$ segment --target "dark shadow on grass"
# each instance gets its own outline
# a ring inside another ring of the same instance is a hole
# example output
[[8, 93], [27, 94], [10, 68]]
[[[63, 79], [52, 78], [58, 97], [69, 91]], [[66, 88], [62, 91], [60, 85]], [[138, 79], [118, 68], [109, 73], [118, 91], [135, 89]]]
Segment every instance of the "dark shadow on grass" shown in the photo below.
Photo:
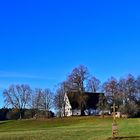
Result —
[[4, 121], [0, 121], [0, 126], [2, 124], [6, 124], [8, 122]]
[[121, 137], [111, 138], [111, 137], [106, 140], [117, 140], [130, 139], [135, 139], [133, 140], [137, 139], [140, 139], [140, 136], [127, 136], [129, 137], [125, 136], [127, 137], [123, 136], [125, 137]]

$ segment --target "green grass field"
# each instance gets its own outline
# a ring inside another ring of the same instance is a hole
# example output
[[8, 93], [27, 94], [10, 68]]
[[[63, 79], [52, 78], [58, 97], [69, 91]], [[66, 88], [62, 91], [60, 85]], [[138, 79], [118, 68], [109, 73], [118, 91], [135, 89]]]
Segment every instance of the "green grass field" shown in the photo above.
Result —
[[[111, 130], [112, 120], [111, 118], [105, 118], [85, 117], [73, 117], [71, 118], [56, 119], [42, 120], [31, 120], [11, 121], [6, 121], [0, 122], [0, 140], [107, 140], [112, 134]], [[121, 119], [117, 120], [118, 124], [119, 132], [120, 139], [125, 140], [140, 140], [140, 119]]]

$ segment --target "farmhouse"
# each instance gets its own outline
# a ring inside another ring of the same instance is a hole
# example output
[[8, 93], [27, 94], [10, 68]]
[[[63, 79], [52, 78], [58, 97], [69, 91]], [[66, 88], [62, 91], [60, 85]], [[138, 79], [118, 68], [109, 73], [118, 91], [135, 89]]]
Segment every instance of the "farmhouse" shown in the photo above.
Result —
[[[99, 95], [104, 93], [96, 93], [86, 92], [82, 93], [76, 92], [72, 92], [70, 93], [66, 93], [64, 99], [65, 105], [63, 109], [62, 110], [62, 116], [80, 116], [82, 113], [82, 111], [79, 105], [82, 102], [82, 103], [84, 110], [84, 115], [95, 115], [99, 114], [99, 110], [97, 110], [97, 106], [99, 99]], [[81, 101], [82, 99], [83, 101]]]

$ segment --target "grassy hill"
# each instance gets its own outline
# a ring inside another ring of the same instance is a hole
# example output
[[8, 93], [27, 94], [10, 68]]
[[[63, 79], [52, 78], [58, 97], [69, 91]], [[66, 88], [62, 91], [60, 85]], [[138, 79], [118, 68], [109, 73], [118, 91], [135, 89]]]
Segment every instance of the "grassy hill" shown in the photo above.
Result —
[[[107, 118], [101, 119], [103, 118], [87, 117], [71, 117], [69, 118], [62, 118], [58, 119], [58, 118], [54, 119], [42, 120], [31, 120], [11, 121], [6, 121], [0, 122], [0, 140], [105, 140], [109, 138], [107, 137], [111, 137], [112, 133], [111, 130], [112, 120], [111, 118]], [[118, 122], [119, 132], [119, 136], [124, 140], [140, 140], [140, 119], [119, 119]]]

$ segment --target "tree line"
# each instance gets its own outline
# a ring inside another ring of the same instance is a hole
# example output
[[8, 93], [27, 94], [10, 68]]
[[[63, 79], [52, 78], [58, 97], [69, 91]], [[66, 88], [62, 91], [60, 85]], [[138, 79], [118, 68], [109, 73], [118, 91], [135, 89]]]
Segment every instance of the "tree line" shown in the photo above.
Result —
[[[3, 93], [4, 99], [5, 107], [11, 107], [15, 112], [16, 110], [20, 119], [21, 119], [25, 116], [25, 112], [27, 109], [31, 111], [31, 114], [34, 110], [34, 115], [38, 112], [44, 111], [44, 112], [48, 113], [50, 112], [52, 107], [53, 107], [53, 94], [50, 89], [44, 89], [44, 90], [40, 88], [37, 88], [34, 90], [33, 91], [29, 85], [20, 84], [22, 85], [12, 85], [7, 89], [5, 89]], [[45, 114], [46, 116], [49, 114]]]
[[[126, 114], [130, 116], [135, 116], [139, 114], [140, 112], [140, 76], [135, 77], [131, 74], [129, 74], [125, 77], [121, 78], [118, 81], [115, 77], [110, 77], [105, 83], [101, 83], [101, 81], [96, 77], [91, 75], [87, 67], [83, 65], [80, 65], [72, 70], [72, 72], [67, 76], [65, 81], [61, 82], [57, 87], [55, 91], [56, 92], [53, 92], [48, 88], [45, 89], [37, 88], [33, 90], [29, 85], [22, 84], [20, 85], [13, 85], [9, 86], [9, 88], [4, 90], [3, 94], [4, 98], [5, 107], [8, 107], [19, 110], [19, 118], [23, 118], [24, 111], [27, 109], [34, 111], [33, 110], [43, 111], [49, 113], [53, 108], [57, 111], [60, 116], [63, 108], [65, 108], [65, 104], [64, 99], [65, 93], [71, 93], [75, 91], [80, 94], [79, 95], [79, 108], [84, 111], [84, 109], [86, 105], [86, 98], [83, 93], [86, 92], [91, 92], [95, 93], [97, 92], [104, 93], [105, 96], [100, 96], [99, 98], [98, 109], [102, 110], [106, 110], [111, 108], [112, 104], [115, 103], [118, 107], [118, 111], [119, 111], [124, 114]], [[35, 111], [34, 115], [37, 114]]]

